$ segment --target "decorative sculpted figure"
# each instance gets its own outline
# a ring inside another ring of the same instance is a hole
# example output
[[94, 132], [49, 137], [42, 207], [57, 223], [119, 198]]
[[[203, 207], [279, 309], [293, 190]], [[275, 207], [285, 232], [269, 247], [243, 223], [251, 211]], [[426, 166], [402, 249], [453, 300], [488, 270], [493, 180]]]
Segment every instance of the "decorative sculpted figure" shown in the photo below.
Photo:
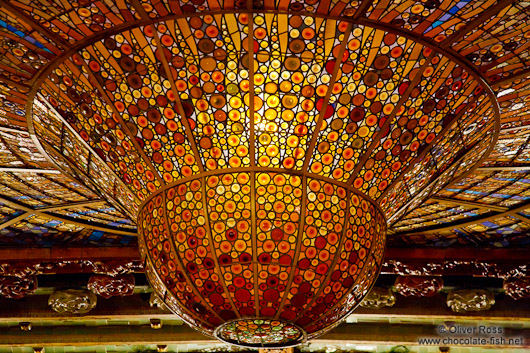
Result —
[[508, 278], [504, 280], [503, 287], [506, 294], [516, 300], [530, 298], [530, 277], [526, 277], [518, 278], [514, 277], [512, 278]]
[[0, 278], [0, 294], [6, 298], [15, 299], [20, 299], [26, 296], [26, 295], [34, 293], [38, 287], [37, 278], [36, 276], [28, 276], [18, 277], [4, 276]]
[[396, 279], [395, 286], [396, 290], [402, 295], [408, 297], [408, 296], [421, 297], [430, 297], [436, 295], [443, 286], [443, 282], [442, 278], [438, 277], [416, 276], [400, 276]]
[[89, 280], [87, 287], [90, 291], [104, 298], [109, 298], [115, 296], [127, 296], [132, 295], [135, 285], [135, 280], [133, 275], [130, 274], [126, 275], [119, 275], [114, 277], [106, 275], [92, 275]]
[[366, 308], [373, 309], [379, 309], [385, 307], [392, 307], [396, 302], [396, 297], [391, 288], [374, 287], [364, 299], [359, 306]]
[[48, 300], [48, 305], [55, 311], [59, 313], [85, 314], [91, 311], [97, 305], [97, 296], [93, 293], [87, 290], [82, 290], [69, 289], [52, 292]]
[[455, 312], [459, 313], [463, 313], [471, 311], [484, 311], [489, 310], [495, 303], [494, 294], [486, 290], [476, 289], [471, 290], [458, 290], [450, 292], [447, 298], [447, 305]]

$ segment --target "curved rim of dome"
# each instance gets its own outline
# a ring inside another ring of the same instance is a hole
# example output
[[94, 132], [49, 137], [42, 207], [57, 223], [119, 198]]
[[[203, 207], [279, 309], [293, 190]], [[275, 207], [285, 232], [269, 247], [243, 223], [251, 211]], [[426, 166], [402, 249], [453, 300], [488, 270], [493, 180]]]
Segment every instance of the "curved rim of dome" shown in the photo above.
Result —
[[299, 170], [293, 170], [281, 168], [250, 166], [249, 167], [229, 168], [223, 168], [207, 171], [183, 178], [162, 186], [146, 197], [144, 201], [139, 205], [138, 209], [141, 210], [152, 200], [163, 192], [182, 184], [207, 177], [227, 174], [244, 173], [260, 173], [267, 172], [279, 174], [295, 175], [301, 177], [310, 178], [327, 182], [336, 186], [342, 187], [372, 204], [381, 215], [386, 220], [385, 214], [378, 203], [354, 187], [352, 185], [319, 175]]
[[[127, 208], [115, 199], [109, 195], [90, 179], [88, 183], [82, 180], [82, 178], [78, 177], [75, 172], [82, 174], [86, 174], [76, 165], [62, 155], [64, 162], [74, 171], [72, 174], [66, 170], [51, 157], [41, 143], [34, 129], [33, 124], [28, 125], [29, 136], [39, 151], [47, 161], [53, 165], [61, 174], [66, 175], [72, 178], [76, 181], [89, 188], [93, 192], [98, 195], [111, 204], [126, 214], [130, 215], [133, 222], [137, 222]], [[30, 101], [28, 98], [28, 103], [26, 107], [26, 114], [31, 114], [32, 108], [33, 106], [34, 98]], [[91, 147], [87, 147], [95, 158], [99, 158], [99, 156], [93, 151]], [[133, 193], [133, 196], [136, 200], [136, 197]]]
[[[382, 261], [379, 270], [376, 275], [372, 280], [365, 295], [354, 305], [344, 314], [343, 318], [339, 320], [329, 327], [320, 330], [307, 335], [307, 339], [308, 341], [325, 334], [340, 325], [344, 323], [348, 316], [352, 315], [355, 310], [360, 307], [361, 303], [366, 297], [373, 289], [376, 285], [377, 280], [382, 272], [382, 268], [385, 262], [386, 251], [387, 249], [388, 225], [385, 223], [385, 231], [383, 251], [382, 256]], [[372, 251], [369, 256], [373, 256]]]
[[[386, 24], [365, 18], [350, 18], [293, 11], [277, 10], [255, 10], [231, 9], [227, 10], [206, 11], [198, 13], [173, 14], [145, 20], [137, 20], [125, 23], [100, 32], [65, 51], [61, 57], [51, 62], [37, 73], [35, 83], [28, 94], [28, 99], [26, 105], [26, 118], [29, 134], [38, 149], [49, 162], [65, 174], [70, 175], [50, 157], [46, 150], [42, 145], [34, 127], [32, 113], [35, 98], [43, 82], [51, 73], [57, 67], [82, 49], [87, 47], [112, 35], [118, 34], [131, 29], [175, 19], [201, 17], [209, 15], [221, 15], [230, 13], [265, 14], [295, 14], [309, 17], [329, 19], [360, 25], [399, 35], [417, 42], [443, 55], [469, 72], [484, 89], [492, 105], [494, 118], [493, 136], [488, 148], [478, 160], [465, 172], [450, 181], [448, 185], [454, 184], [466, 177], [478, 168], [482, 163], [492, 152], [498, 139], [500, 131], [500, 108], [498, 100], [493, 90], [483, 74], [457, 53], [448, 48], [437, 47], [431, 40], [411, 32]], [[150, 194], [141, 204], [139, 209], [144, 205], [146, 200], [151, 198]], [[89, 147], [96, 159], [100, 157]], [[206, 171], [197, 175], [205, 175]], [[465, 154], [471, 153], [470, 148]], [[99, 189], [93, 182], [94, 188]], [[229, 171], [233, 168], [224, 168]], [[417, 199], [415, 195], [411, 200]], [[168, 185], [164, 184], [161, 189]], [[182, 178], [179, 182], [186, 179]]]
[[[102, 31], [81, 41], [65, 50], [59, 59], [52, 61], [41, 69], [36, 75], [37, 77], [34, 84], [28, 94], [28, 105], [32, 106], [33, 98], [39, 89], [43, 79], [48, 76], [50, 72], [63, 62], [82, 49], [87, 47], [112, 35], [118, 34], [137, 27], [155, 24], [165, 21], [186, 18], [203, 17], [209, 15], [240, 14], [242, 13], [251, 14], [275, 14], [298, 15], [315, 18], [319, 18], [335, 20], [353, 24], [358, 24], [402, 36], [416, 41], [447, 57], [468, 71], [475, 77], [496, 102], [496, 97], [490, 85], [481, 71], [477, 69], [458, 53], [454, 52], [449, 48], [439, 47], [430, 39], [414, 33], [395, 27], [391, 25], [366, 18], [352, 18], [311, 13], [296, 11], [274, 10], [245, 10], [227, 9], [229, 10], [206, 11], [198, 13], [193, 13], [175, 14], [153, 18], [146, 20], [137, 20], [125, 23]], [[28, 122], [31, 120], [26, 112]]]
[[[103, 198], [114, 206], [131, 216], [131, 220], [136, 221], [133, 217], [134, 213], [132, 213], [123, 205], [118, 201], [109, 195], [94, 182], [78, 166], [66, 158], [61, 154], [63, 161], [74, 171], [71, 173], [66, 170], [52, 158], [42, 144], [36, 132], [32, 123], [28, 125], [28, 129], [30, 138], [37, 148], [47, 161], [53, 165], [57, 170], [63, 174], [71, 177], [78, 182], [86, 186], [96, 194]], [[33, 103], [35, 98], [31, 98], [31, 103], [29, 99], [26, 108], [26, 115], [31, 114]], [[93, 157], [96, 158], [105, 164], [89, 145], [84, 146], [89, 150]], [[76, 172], [85, 175], [89, 182], [86, 182], [76, 174]], [[135, 200], [139, 201], [133, 193], [133, 201]], [[117, 180], [122, 181], [114, 174]], [[139, 209], [137, 206], [135, 212]]]
[[[213, 336], [217, 339], [223, 342], [240, 347], [247, 348], [257, 348], [276, 349], [280, 349], [298, 346], [307, 342], [308, 334], [303, 328], [296, 324], [287, 320], [281, 319], [272, 319], [265, 317], [243, 317], [227, 321], [216, 328], [213, 333]], [[254, 344], [250, 344], [236, 343], [232, 341], [225, 339], [220, 336], [222, 330], [227, 326], [233, 323], [248, 320], [263, 320], [278, 321], [285, 324], [291, 325], [301, 332], [301, 336], [292, 341], [286, 344], [279, 345], [269, 344], [262, 345]]]
[[[205, 335], [210, 337], [214, 337], [211, 332], [205, 331], [207, 330], [197, 328], [196, 324], [191, 321], [187, 318], [178, 314], [171, 310], [171, 306], [167, 306], [166, 299], [160, 298], [169, 309], [172, 314], [175, 315], [181, 320], [189, 326], [199, 332]], [[149, 282], [152, 283], [149, 277], [151, 275], [155, 276], [159, 283], [163, 282], [159, 275], [158, 271], [144, 271], [145, 275]], [[142, 261], [145, 267], [152, 261], [150, 255], [146, 254]], [[140, 249], [146, 245], [141, 245], [141, 242], [143, 242], [143, 238], [138, 236], [139, 243], [138, 245]], [[172, 293], [168, 291], [167, 294], [177, 300], [177, 299]], [[140, 256], [142, 259], [142, 254], [140, 252]], [[152, 292], [156, 294], [156, 290]]]

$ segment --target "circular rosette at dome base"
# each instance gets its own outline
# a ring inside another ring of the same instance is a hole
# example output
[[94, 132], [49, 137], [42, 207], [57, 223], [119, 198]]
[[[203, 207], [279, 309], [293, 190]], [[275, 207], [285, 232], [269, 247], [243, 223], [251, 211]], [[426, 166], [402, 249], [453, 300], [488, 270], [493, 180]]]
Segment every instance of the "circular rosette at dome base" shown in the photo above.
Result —
[[308, 338], [321, 334], [340, 321], [357, 305], [370, 289], [376, 279], [383, 259], [386, 225], [382, 211], [367, 198], [353, 189], [327, 181], [296, 175], [263, 170], [212, 175], [171, 185], [152, 195], [141, 208], [138, 220], [141, 255], [145, 262], [147, 275], [159, 295], [172, 310], [193, 326], [212, 336], [217, 327], [216, 336], [226, 341], [249, 346], [256, 344], [249, 336], [254, 328], [264, 346], [286, 346], [300, 344], [307, 333]]
[[279, 320], [245, 319], [241, 319], [225, 323], [216, 329], [214, 333], [215, 337], [225, 342], [236, 345], [241, 345], [246, 347], [269, 348], [283, 348], [291, 346], [295, 346], [305, 342], [306, 336], [305, 331], [301, 328], [291, 323], [286, 323]]

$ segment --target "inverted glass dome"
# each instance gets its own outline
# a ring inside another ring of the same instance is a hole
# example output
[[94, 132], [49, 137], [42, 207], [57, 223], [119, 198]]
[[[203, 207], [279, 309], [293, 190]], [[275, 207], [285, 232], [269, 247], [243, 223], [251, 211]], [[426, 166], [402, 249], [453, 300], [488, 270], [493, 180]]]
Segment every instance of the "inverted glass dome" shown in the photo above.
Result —
[[383, 260], [387, 220], [410, 208], [476, 163], [492, 143], [492, 130], [483, 128], [485, 121], [494, 120], [490, 90], [475, 73], [457, 59], [406, 34], [330, 14], [301, 12], [296, 8], [261, 11], [236, 10], [212, 11], [191, 1], [182, 14], [156, 15], [159, 4], [143, 4], [152, 18], [137, 19], [94, 37], [50, 67], [36, 89], [31, 122], [34, 134], [50, 158], [67, 173], [98, 186], [102, 194], [137, 219], [140, 248], [147, 275], [155, 291], [170, 309], [192, 326], [223, 341], [248, 347], [285, 347], [300, 344], [335, 327], [357, 306], [375, 282]]

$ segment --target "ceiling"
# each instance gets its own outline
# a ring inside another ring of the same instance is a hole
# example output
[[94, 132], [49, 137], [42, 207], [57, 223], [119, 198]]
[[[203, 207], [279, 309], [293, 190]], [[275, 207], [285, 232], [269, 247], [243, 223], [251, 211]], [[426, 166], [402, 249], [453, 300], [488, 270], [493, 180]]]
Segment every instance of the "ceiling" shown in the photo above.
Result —
[[[388, 242], [391, 247], [527, 247], [530, 243], [525, 234], [529, 224], [528, 178], [527, 125], [527, 56], [527, 3], [518, 1], [446, 2], [438, 9], [438, 2], [392, 2], [360, 3], [353, 0], [351, 7], [361, 6], [354, 16], [360, 23], [373, 24], [381, 23], [399, 33], [406, 33], [467, 63], [493, 88], [500, 106], [500, 129], [496, 130], [497, 141], [491, 152], [476, 165], [468, 165], [463, 176], [450, 182], [441, 190], [428, 195], [428, 199], [420, 204], [406, 203], [389, 218]], [[28, 123], [31, 113], [25, 110], [32, 105], [33, 90], [41, 72], [58, 57], [81, 46], [93, 36], [100, 37], [101, 33], [91, 30], [89, 26], [76, 26], [76, 8], [65, 4], [55, 8], [54, 3], [33, 1], [26, 2], [2, 1], [0, 27], [2, 38], [2, 60], [0, 64], [1, 100], [0, 120], [2, 228], [0, 242], [6, 246], [41, 246], [89, 244], [99, 246], [134, 244], [134, 220], [127, 211], [112, 205], [103, 190], [82, 176], [88, 171], [72, 170], [66, 175], [56, 168], [32, 137]], [[105, 22], [105, 29], [123, 26], [124, 18], [111, 18], [117, 23]], [[420, 16], [410, 12], [419, 10], [413, 6], [422, 6], [424, 13]], [[120, 11], [118, 7], [100, 5], [107, 11]], [[459, 163], [454, 157], [449, 166]], [[51, 10], [43, 14], [42, 6]], [[96, 12], [98, 1], [91, 8]], [[348, 8], [343, 13], [354, 11]]]
[[[179, 17], [176, 7], [195, 12], [221, 11], [237, 7], [248, 10], [273, 7], [272, 12], [286, 9], [328, 15], [406, 36], [441, 52], [473, 73], [491, 89], [496, 101], [486, 108], [474, 107], [477, 119], [466, 123], [466, 128], [491, 131], [487, 138], [476, 140], [464, 136], [444, 141], [445, 147], [460, 144], [461, 153], [442, 158], [435, 150], [414, 160], [419, 166], [439, 161], [430, 179], [411, 167], [402, 182], [382, 196], [409, 194], [388, 214], [387, 255], [386, 273], [403, 274], [408, 272], [395, 264], [398, 259], [411, 268], [428, 264], [442, 266], [449, 272], [452, 251], [459, 251], [458, 259], [465, 262], [483, 263], [510, 262], [517, 276], [529, 276], [529, 256], [525, 257], [525, 249], [530, 249], [530, 74], [530, 1], [454, 1], [448, 0], [402, 1], [301, 1], [263, 2], [174, 1], [122, 0], [116, 1], [0, 0], [0, 250], [8, 250], [0, 274], [13, 276], [11, 269], [20, 264], [28, 266], [41, 262], [75, 261], [62, 253], [31, 252], [52, 248], [75, 248], [82, 256], [79, 260], [91, 262], [91, 253], [82, 253], [82, 249], [106, 248], [137, 249], [136, 224], [130, 204], [122, 202], [124, 193], [119, 178], [110, 175], [103, 182], [101, 159], [90, 151], [85, 165], [69, 163], [73, 156], [86, 148], [75, 143], [64, 129], [56, 131], [55, 150], [67, 158], [61, 165], [56, 165], [49, 149], [45, 149], [37, 139], [32, 121], [37, 90], [45, 78], [45, 72], [64, 56], [68, 56], [91, 43], [129, 27]], [[112, 262], [112, 255], [93, 252], [92, 261]], [[118, 259], [124, 264], [139, 260], [133, 251]], [[509, 252], [494, 256], [493, 249], [505, 249], [523, 254], [510, 259]], [[88, 272], [81, 266], [72, 266], [67, 273]], [[488, 274], [486, 269], [485, 277], [501, 277], [498, 272]], [[61, 272], [56, 269], [50, 271], [40, 270], [37, 274]], [[130, 272], [141, 271], [141, 263]], [[412, 253], [400, 252], [408, 247]]]

